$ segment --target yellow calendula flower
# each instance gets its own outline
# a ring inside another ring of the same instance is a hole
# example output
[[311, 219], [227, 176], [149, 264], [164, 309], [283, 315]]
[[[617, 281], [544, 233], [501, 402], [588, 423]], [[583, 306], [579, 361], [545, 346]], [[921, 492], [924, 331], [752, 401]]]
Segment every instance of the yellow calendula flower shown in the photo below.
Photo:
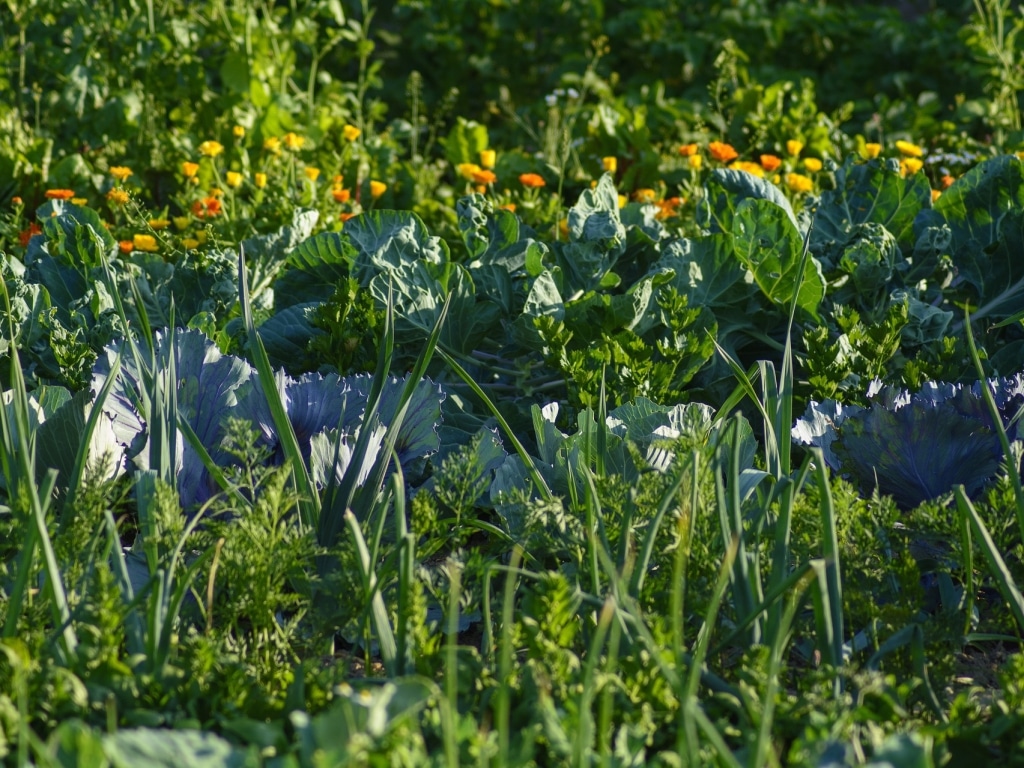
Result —
[[321, 172], [319, 168], [310, 166], [306, 166], [304, 170], [305, 175], [311, 182], [316, 182]]
[[786, 150], [788, 155], [795, 157], [799, 155], [804, 147], [804, 143], [798, 140], [788, 140], [786, 143]]
[[618, 204], [619, 208], [625, 207], [628, 201], [627, 195], [622, 194], [618, 194]]
[[657, 194], [653, 189], [646, 188], [636, 189], [633, 195], [636, 201], [643, 204], [651, 204], [656, 200]]
[[129, 200], [129, 194], [120, 188], [113, 188], [107, 193], [106, 198], [111, 204], [120, 205], [126, 204]]
[[200, 244], [198, 240], [193, 238], [184, 238], [181, 242], [182, 246], [187, 250], [192, 250], [198, 247]]
[[176, 229], [180, 231], [187, 229], [190, 223], [190, 220], [188, 216], [179, 216], [173, 218], [173, 222]]
[[763, 168], [760, 164], [748, 161], [740, 161], [738, 160], [731, 163], [728, 167], [733, 170], [740, 170], [751, 174], [759, 178], [763, 178], [765, 173]]
[[228, 171], [225, 176], [225, 181], [228, 186], [234, 188], [238, 188], [242, 184], [244, 179], [241, 173], [233, 171]]
[[701, 169], [703, 161], [703, 156], [699, 154], [695, 154], [687, 156], [687, 160], [689, 165], [692, 170], [697, 171]]
[[456, 166], [456, 169], [460, 176], [467, 180], [472, 180], [474, 175], [483, 170], [480, 166], [474, 163], [461, 163]]
[[279, 155], [281, 151], [281, 139], [277, 137], [267, 137], [263, 143], [263, 149], [275, 155]]
[[809, 177], [796, 173], [790, 173], [786, 175], [786, 183], [790, 190], [796, 193], [806, 193], [812, 191], [814, 186], [813, 182]]
[[375, 180], [371, 180], [369, 184], [369, 188], [371, 196], [375, 200], [381, 197], [387, 190], [387, 186], [385, 183]]
[[211, 140], [208, 140], [203, 142], [199, 145], [198, 150], [203, 156], [210, 157], [215, 157], [221, 154], [224, 150], [224, 146], [219, 142]]
[[608, 173], [615, 174], [617, 170], [617, 157], [613, 156], [606, 156], [608, 157], [603, 157], [601, 161], [603, 170]]
[[480, 164], [483, 169], [489, 170], [494, 168], [496, 163], [496, 151], [491, 149], [480, 150], [479, 156], [480, 158]]
[[355, 141], [361, 134], [361, 130], [357, 127], [347, 123], [342, 130], [342, 135], [345, 140], [349, 142]]
[[931, 199], [933, 203], [937, 201], [942, 194], [940, 190], [932, 188], [931, 193]]
[[158, 231], [165, 229], [169, 226], [170, 222], [168, 219], [158, 218], [148, 220], [148, 225], [153, 229]]
[[875, 159], [880, 155], [882, 148], [881, 144], [877, 143], [866, 143], [861, 153], [864, 159]]
[[155, 252], [160, 249], [156, 240], [152, 235], [144, 234], [135, 234], [132, 241], [134, 250], [148, 252]]
[[235, 125], [232, 130], [233, 135], [236, 139], [240, 139], [244, 138], [246, 134], [246, 130], [243, 126], [239, 125]]
[[254, 183], [257, 188], [262, 189], [266, 187], [267, 183], [267, 173], [257, 172], [254, 176]]
[[196, 239], [198, 242], [198, 244], [205, 244], [208, 238], [208, 232], [205, 230], [199, 230], [196, 234]]
[[123, 182], [132, 175], [132, 171], [129, 167], [121, 166], [112, 166], [110, 170], [111, 175], [119, 181]]
[[924, 153], [923, 149], [919, 146], [910, 142], [899, 140], [895, 142], [895, 146], [898, 152], [905, 157], [912, 158], [917, 158], [922, 157]]
[[300, 150], [303, 146], [305, 142], [305, 138], [296, 134], [293, 132], [287, 132], [283, 138], [283, 141], [285, 145], [289, 150], [296, 151]]
[[804, 168], [808, 171], [814, 173], [819, 172], [822, 168], [822, 160], [808, 156], [803, 162]]
[[920, 171], [923, 166], [923, 161], [914, 157], [907, 157], [901, 160], [900, 165], [901, 175], [905, 176], [912, 175]]
[[199, 165], [196, 163], [188, 161], [184, 161], [181, 165], [182, 172], [185, 177], [190, 179], [195, 177], [199, 169]]
[[82, 206], [86, 205], [88, 202], [87, 198], [76, 197], [71, 198], [71, 203], [75, 205]]

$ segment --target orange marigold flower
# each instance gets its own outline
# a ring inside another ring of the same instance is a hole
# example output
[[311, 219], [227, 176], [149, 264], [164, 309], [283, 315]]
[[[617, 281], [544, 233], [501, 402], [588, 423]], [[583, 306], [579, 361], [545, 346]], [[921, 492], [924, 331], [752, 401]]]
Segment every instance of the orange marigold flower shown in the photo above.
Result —
[[185, 177], [190, 179], [195, 177], [199, 169], [199, 164], [185, 160], [181, 165], [182, 172]]
[[15, 206], [19, 206], [23, 205], [23, 199], [19, 196], [14, 196], [11, 200], [11, 204]]
[[27, 228], [19, 233], [19, 242], [22, 247], [27, 247], [28, 244], [32, 237], [42, 232], [41, 226], [35, 222], [31, 222]]
[[941, 189], [945, 190], [949, 188], [955, 182], [955, 178], [952, 176], [947, 174], [942, 176], [940, 180]]
[[107, 192], [106, 199], [111, 203], [117, 205], [125, 205], [129, 200], [129, 196], [127, 192], [119, 188], [113, 188]]
[[114, 166], [109, 169], [112, 176], [116, 178], [119, 181], [123, 182], [133, 174], [131, 168], [123, 166]]
[[682, 204], [682, 199], [679, 197], [671, 197], [663, 200], [658, 203], [660, 209], [656, 216], [659, 219], [665, 219], [676, 215], [678, 207]]
[[135, 250], [147, 252], [155, 252], [159, 250], [159, 247], [156, 240], [152, 235], [144, 234], [135, 234], [133, 237], [133, 245]]
[[345, 188], [336, 188], [332, 190], [332, 195], [335, 201], [341, 204], [347, 203], [350, 199], [351, 195], [350, 190]]
[[519, 180], [522, 185], [528, 188], [538, 188], [543, 187], [547, 184], [541, 175], [534, 173], [524, 173], [519, 176]]
[[514, 213], [516, 210], [516, 205], [513, 203], [508, 203], [499, 206], [500, 209], [506, 210]]
[[708, 150], [714, 160], [725, 163], [729, 162], [737, 158], [738, 154], [732, 146], [724, 142], [713, 141], [708, 146]]
[[696, 156], [699, 148], [697, 143], [690, 143], [688, 144], [680, 145], [677, 150], [681, 156], [688, 157]]
[[781, 166], [782, 160], [777, 156], [770, 154], [762, 154], [759, 158], [762, 168], [766, 171], [773, 172]]
[[493, 184], [497, 181], [497, 177], [493, 171], [481, 169], [473, 174], [472, 179], [476, 184], [485, 185]]
[[387, 186], [385, 183], [375, 180], [371, 180], [369, 184], [370, 195], [374, 199], [380, 198], [387, 190]]
[[199, 218], [215, 217], [222, 212], [222, 206], [220, 200], [216, 197], [212, 195], [194, 202], [191, 209], [193, 214]]
[[74, 190], [64, 189], [49, 189], [44, 192], [46, 198], [49, 199], [68, 200], [75, 196]]
[[350, 219], [354, 217], [356, 214], [352, 212], [341, 212], [338, 217], [342, 222], [346, 222]]
[[130, 254], [134, 249], [134, 244], [132, 240], [123, 240], [118, 242], [118, 246], [121, 253], [126, 254]]

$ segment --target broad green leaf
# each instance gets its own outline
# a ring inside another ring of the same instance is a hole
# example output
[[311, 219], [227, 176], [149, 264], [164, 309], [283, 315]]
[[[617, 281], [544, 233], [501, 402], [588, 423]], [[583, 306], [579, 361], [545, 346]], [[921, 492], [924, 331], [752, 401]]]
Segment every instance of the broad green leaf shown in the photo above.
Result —
[[804, 240], [783, 209], [766, 200], [743, 200], [736, 209], [732, 231], [736, 256], [751, 273], [764, 294], [779, 307], [787, 307], [795, 296], [798, 307], [817, 318], [819, 306], [825, 294], [825, 282], [820, 265], [813, 257], [807, 259], [803, 274], [799, 274]]
[[104, 737], [104, 749], [114, 768], [134, 768], [141, 765], [151, 766], [155, 768], [178, 768], [185, 765], [195, 768], [240, 768], [249, 763], [246, 753], [215, 734], [201, 731], [140, 728], [120, 730]]
[[452, 167], [465, 163], [478, 163], [480, 159], [480, 152], [487, 148], [489, 139], [486, 127], [474, 121], [458, 117], [456, 124], [443, 142], [446, 156]]
[[674, 274], [672, 285], [682, 294], [688, 297], [689, 305], [714, 308], [750, 296], [754, 290], [744, 279], [746, 269], [734, 253], [734, 239], [728, 234], [723, 233], [691, 239], [674, 240], [664, 246], [662, 256], [654, 266], [655, 271], [672, 270]]
[[705, 183], [705, 196], [698, 206], [697, 213], [697, 223], [712, 233], [731, 232], [733, 229], [733, 220], [741, 204], [748, 199], [769, 201], [783, 210], [795, 229], [799, 230], [799, 224], [788, 199], [776, 185], [743, 170], [715, 169], [709, 174]]
[[509, 248], [519, 241], [519, 221], [513, 212], [501, 209], [495, 210], [490, 201], [478, 194], [461, 198], [456, 205], [459, 229], [471, 259], [479, 259], [485, 264], [502, 250]]
[[259, 326], [259, 332], [269, 359], [274, 367], [287, 367], [292, 371], [308, 369], [310, 362], [307, 350], [311, 339], [325, 335], [325, 331], [313, 326], [312, 319], [320, 302], [309, 302], [290, 306], [276, 312]]
[[326, 301], [332, 296], [337, 284], [347, 278], [356, 258], [356, 251], [349, 241], [338, 233], [324, 232], [304, 241], [290, 252], [283, 269], [273, 284], [275, 310], [279, 311], [291, 305]]
[[618, 195], [610, 174], [604, 174], [594, 189], [585, 190], [568, 214], [569, 242], [560, 241], [553, 244], [555, 257], [565, 276], [567, 288], [585, 291], [597, 288], [625, 250], [626, 244], [626, 231], [619, 218]]
[[449, 252], [447, 244], [440, 238], [431, 236], [420, 218], [413, 213], [404, 211], [370, 211], [347, 221], [342, 235], [357, 250], [352, 273], [364, 288], [380, 273], [415, 265], [439, 267], [449, 262]]

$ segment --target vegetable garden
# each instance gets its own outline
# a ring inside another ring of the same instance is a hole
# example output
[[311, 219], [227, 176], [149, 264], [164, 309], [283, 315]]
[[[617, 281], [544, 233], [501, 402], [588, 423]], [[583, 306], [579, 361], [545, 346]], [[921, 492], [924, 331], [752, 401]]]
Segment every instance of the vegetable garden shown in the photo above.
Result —
[[1022, 8], [1001, 0], [876, 3], [776, 0], [549, 3], [328, 0], [97, 3], [9, 0], [0, 11], [0, 288], [0, 756], [14, 765], [490, 765], [951, 765], [1024, 759], [1024, 490], [1024, 170]]

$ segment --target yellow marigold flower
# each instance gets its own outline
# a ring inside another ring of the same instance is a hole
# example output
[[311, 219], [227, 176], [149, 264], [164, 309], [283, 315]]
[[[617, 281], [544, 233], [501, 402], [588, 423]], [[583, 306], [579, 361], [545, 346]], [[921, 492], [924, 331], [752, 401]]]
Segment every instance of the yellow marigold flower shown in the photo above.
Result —
[[178, 216], [173, 218], [174, 227], [180, 231], [187, 229], [190, 223], [190, 220], [188, 216]]
[[118, 205], [125, 205], [129, 200], [129, 194], [122, 189], [118, 188], [113, 188], [107, 193], [106, 198], [110, 203]]
[[342, 130], [342, 134], [344, 139], [349, 142], [355, 141], [361, 134], [361, 130], [357, 127], [347, 123]]
[[311, 182], [316, 182], [321, 172], [319, 168], [310, 166], [306, 166], [304, 170], [305, 175]]
[[185, 160], [181, 165], [182, 172], [185, 177], [190, 179], [195, 177], [199, 169], [199, 164]]
[[942, 193], [939, 189], [931, 189], [931, 199], [933, 203], [938, 200]]
[[71, 197], [71, 203], [75, 205], [82, 206], [86, 205], [88, 202], [87, 198], [79, 197]]
[[159, 250], [159, 247], [156, 240], [152, 235], [144, 234], [135, 234], [133, 237], [133, 246], [134, 250], [149, 252], [155, 252]]
[[254, 176], [254, 183], [257, 188], [262, 189], [266, 187], [267, 181], [267, 173], [257, 172]]
[[296, 134], [293, 132], [287, 132], [283, 138], [283, 141], [286, 147], [290, 150], [296, 151], [301, 149], [305, 142], [305, 138]]
[[375, 180], [371, 180], [369, 186], [371, 197], [376, 200], [382, 196], [387, 190], [387, 186], [385, 183]]
[[482, 169], [472, 174], [472, 179], [476, 184], [483, 185], [488, 185], [496, 182], [497, 178], [493, 171]]
[[874, 159], [878, 157], [881, 152], [882, 148], [881, 144], [877, 143], [866, 143], [863, 148], [862, 155], [865, 159]]
[[111, 175], [119, 181], [123, 182], [132, 175], [132, 171], [129, 167], [121, 166], [112, 166], [110, 170]]
[[473, 187], [475, 192], [482, 195], [486, 193], [487, 189], [485, 185], [478, 184]]
[[813, 182], [809, 177], [796, 173], [790, 173], [786, 175], [786, 183], [790, 190], [796, 193], [806, 193], [813, 190]]
[[222, 197], [224, 193], [221, 189], [216, 187], [212, 187], [209, 191], [210, 197], [214, 198], [218, 198]]
[[208, 140], [201, 143], [198, 148], [201, 155], [208, 157], [215, 157], [224, 151], [224, 146], [219, 142], [211, 140]]
[[781, 166], [782, 160], [777, 156], [770, 154], [762, 154], [759, 158], [761, 166], [766, 172], [773, 172]]
[[702, 168], [703, 156], [699, 154], [689, 155], [687, 159], [690, 167], [693, 171], [698, 171]]
[[618, 207], [621, 208], [625, 207], [628, 201], [627, 195], [622, 194], [618, 194]]
[[924, 155], [923, 149], [919, 146], [910, 142], [899, 140], [895, 142], [896, 149], [903, 155], [910, 158], [918, 158]]
[[236, 188], [242, 185], [243, 180], [243, 176], [241, 173], [233, 171], [228, 171], [225, 176], [226, 183], [229, 187]]
[[456, 170], [465, 180], [472, 180], [474, 174], [484, 170], [476, 164], [472, 163], [462, 163], [457, 165]]
[[681, 156], [688, 157], [695, 156], [698, 152], [698, 143], [688, 143], [690, 144], [685, 144], [678, 147], [678, 151]]
[[279, 155], [281, 150], [281, 139], [277, 137], [269, 137], [264, 140], [263, 145], [264, 150], [276, 155]]
[[747, 161], [736, 161], [727, 166], [731, 169], [744, 171], [760, 178], [764, 178], [764, 170], [760, 164]]
[[786, 150], [788, 155], [795, 157], [799, 155], [804, 147], [804, 143], [798, 140], [788, 140], [786, 143]]
[[482, 168], [489, 170], [494, 168], [496, 164], [496, 151], [492, 149], [486, 149], [480, 151], [479, 155]]
[[737, 158], [738, 154], [732, 146], [722, 142], [714, 141], [709, 143], [708, 148], [712, 158], [720, 162], [727, 163]]
[[601, 161], [603, 170], [608, 173], [615, 174], [617, 170], [617, 157], [613, 156], [606, 156], [608, 157], [603, 157]]
[[651, 204], [655, 202], [657, 194], [653, 189], [646, 188], [636, 189], [633, 195], [635, 200], [643, 204]]
[[69, 200], [75, 196], [74, 190], [64, 189], [47, 189], [44, 194], [47, 199]]
[[519, 180], [522, 185], [528, 188], [538, 188], [543, 187], [547, 184], [541, 175], [534, 173], [524, 173], [519, 176]]
[[809, 157], [804, 159], [803, 164], [806, 170], [813, 173], [819, 172], [822, 168], [822, 161], [817, 158]]
[[148, 220], [148, 225], [153, 229], [158, 231], [165, 229], [169, 226], [170, 222], [168, 219], [157, 218]]
[[196, 239], [199, 244], [205, 244], [208, 238], [208, 232], [205, 230], [199, 230], [196, 234]]
[[917, 173], [923, 166], [923, 161], [914, 157], [905, 157], [900, 163], [901, 175], [905, 176]]
[[184, 238], [181, 242], [182, 246], [187, 250], [192, 250], [198, 247], [200, 244], [198, 240], [193, 238]]
[[236, 139], [240, 139], [244, 138], [246, 134], [246, 128], [240, 125], [235, 125], [232, 130], [233, 135]]

